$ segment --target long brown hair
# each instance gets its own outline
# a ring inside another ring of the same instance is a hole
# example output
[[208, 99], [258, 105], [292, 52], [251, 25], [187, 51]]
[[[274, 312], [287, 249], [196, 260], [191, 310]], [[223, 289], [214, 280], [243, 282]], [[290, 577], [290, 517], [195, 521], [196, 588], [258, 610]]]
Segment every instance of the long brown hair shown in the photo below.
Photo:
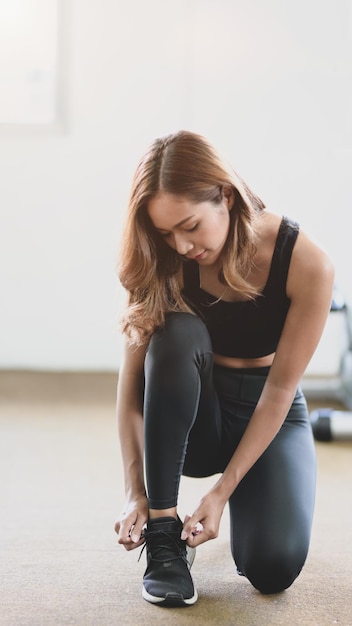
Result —
[[147, 341], [156, 328], [163, 325], [166, 313], [174, 311], [190, 311], [182, 296], [182, 257], [164, 241], [153, 226], [147, 211], [149, 201], [161, 191], [184, 197], [195, 203], [209, 201], [219, 205], [222, 199], [224, 186], [233, 188], [234, 202], [230, 215], [230, 228], [222, 253], [219, 279], [247, 299], [255, 297], [258, 293], [247, 281], [255, 249], [256, 232], [253, 223], [254, 216], [265, 208], [263, 203], [219, 155], [204, 137], [188, 131], [181, 131], [154, 141], [139, 162], [133, 179], [125, 227], [122, 240], [118, 277], [128, 294], [128, 304], [122, 320], [122, 331], [126, 333], [132, 343], [138, 345]]

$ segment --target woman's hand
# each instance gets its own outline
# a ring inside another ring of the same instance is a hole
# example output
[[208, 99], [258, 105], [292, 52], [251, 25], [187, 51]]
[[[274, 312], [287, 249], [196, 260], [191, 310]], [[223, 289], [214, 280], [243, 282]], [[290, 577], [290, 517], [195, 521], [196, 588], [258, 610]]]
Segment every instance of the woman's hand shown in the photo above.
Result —
[[118, 543], [123, 545], [125, 549], [129, 551], [140, 546], [144, 543], [143, 529], [148, 519], [148, 505], [146, 496], [144, 495], [128, 500], [120, 517], [116, 522], [115, 527], [115, 531], [118, 535]]
[[226, 501], [215, 487], [202, 498], [197, 508], [191, 517], [186, 516], [181, 537], [183, 540], [187, 540], [187, 544], [193, 548], [205, 542], [218, 536], [220, 521]]

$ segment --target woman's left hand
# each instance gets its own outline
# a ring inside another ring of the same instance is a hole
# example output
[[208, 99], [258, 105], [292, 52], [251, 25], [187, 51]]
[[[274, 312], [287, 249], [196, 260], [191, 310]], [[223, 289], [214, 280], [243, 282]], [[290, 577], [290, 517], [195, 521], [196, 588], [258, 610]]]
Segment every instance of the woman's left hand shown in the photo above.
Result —
[[191, 517], [186, 516], [181, 537], [182, 540], [187, 540], [188, 546], [195, 547], [211, 539], [215, 539], [218, 535], [221, 518], [226, 501], [224, 502], [217, 491], [213, 489], [202, 498], [199, 505]]

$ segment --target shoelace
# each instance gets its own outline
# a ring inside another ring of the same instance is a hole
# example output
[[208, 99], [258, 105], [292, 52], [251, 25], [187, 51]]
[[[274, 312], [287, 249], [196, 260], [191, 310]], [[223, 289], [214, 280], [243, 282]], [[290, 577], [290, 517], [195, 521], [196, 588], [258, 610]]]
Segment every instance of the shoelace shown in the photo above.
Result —
[[[181, 558], [188, 564], [186, 553], [185, 542], [182, 542], [177, 532], [169, 532], [161, 530], [155, 531], [145, 531], [145, 542], [141, 550], [138, 560], [138, 563], [145, 549], [148, 547], [152, 560], [161, 562], [175, 560]], [[168, 556], [164, 558], [157, 558], [154, 554], [164, 549], [168, 550], [172, 549], [173, 546], [178, 553], [178, 554]], [[169, 539], [169, 543], [166, 544], [157, 542], [163, 536]], [[173, 545], [170, 545], [170, 539]]]

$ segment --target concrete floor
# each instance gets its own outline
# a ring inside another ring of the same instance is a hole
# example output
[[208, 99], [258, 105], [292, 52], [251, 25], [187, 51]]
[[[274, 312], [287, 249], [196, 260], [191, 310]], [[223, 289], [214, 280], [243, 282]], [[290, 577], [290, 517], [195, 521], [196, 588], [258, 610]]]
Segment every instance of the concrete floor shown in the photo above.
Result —
[[[220, 537], [198, 549], [193, 571], [199, 594], [199, 601], [193, 608], [167, 610], [149, 605], [141, 599], [141, 579], [144, 568], [144, 555], [139, 563], [137, 552], [128, 553], [117, 545], [113, 529], [114, 521], [123, 504], [122, 474], [114, 411], [116, 376], [109, 374], [51, 374], [2, 372], [0, 376], [0, 501], [1, 508], [0, 558], [0, 626], [111, 626], [178, 624], [275, 626], [284, 625], [324, 626], [330, 624], [352, 626], [352, 443], [316, 443], [319, 471], [316, 512], [310, 554], [303, 572], [291, 589], [277, 596], [260, 596], [246, 580], [237, 576], [229, 553], [227, 511], [223, 516]], [[195, 480], [183, 479], [180, 506], [182, 515], [191, 511], [203, 491], [211, 484], [213, 479]]]

